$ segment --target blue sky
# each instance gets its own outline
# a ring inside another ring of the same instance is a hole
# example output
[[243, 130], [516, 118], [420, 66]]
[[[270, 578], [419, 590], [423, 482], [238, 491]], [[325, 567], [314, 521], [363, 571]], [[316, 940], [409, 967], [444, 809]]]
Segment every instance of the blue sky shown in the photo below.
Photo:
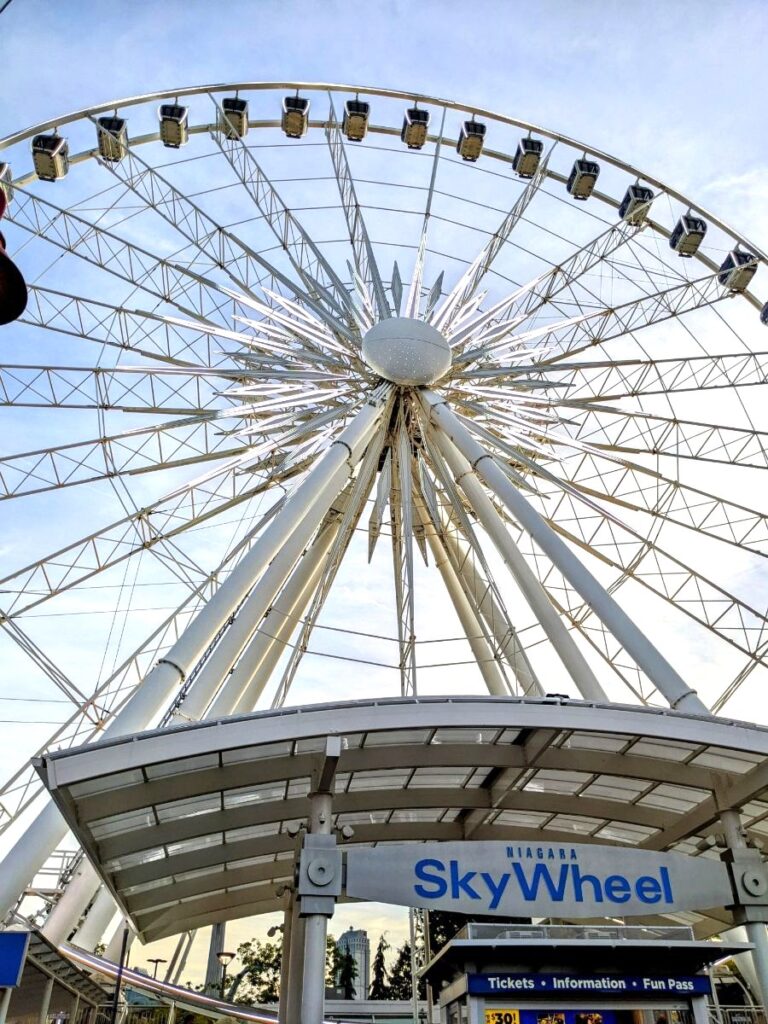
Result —
[[[113, 98], [201, 83], [270, 80], [302, 80], [372, 84], [464, 100], [553, 128], [619, 155], [692, 196], [765, 246], [768, 235], [768, 145], [764, 114], [768, 80], [763, 41], [768, 37], [768, 5], [764, 2], [573, 2], [500, 0], [342, 3], [245, 0], [230, 5], [192, 0], [165, 3], [119, 0], [15, 0], [0, 18], [0, 65], [3, 69], [0, 135], [66, 112]], [[385, 927], [398, 942], [403, 928], [402, 916], [351, 908], [339, 913], [337, 931], [365, 920], [374, 938]], [[251, 927], [239, 925], [236, 934], [251, 935]]]

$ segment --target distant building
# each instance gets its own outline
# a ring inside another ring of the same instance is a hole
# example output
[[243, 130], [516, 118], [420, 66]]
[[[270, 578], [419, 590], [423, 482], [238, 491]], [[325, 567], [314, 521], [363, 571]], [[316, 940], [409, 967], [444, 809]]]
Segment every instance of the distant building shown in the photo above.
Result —
[[355, 990], [355, 1000], [367, 1000], [370, 986], [370, 943], [366, 930], [354, 930], [351, 926], [337, 941], [337, 949], [341, 952], [349, 952], [354, 959], [357, 966], [357, 975], [354, 982]]

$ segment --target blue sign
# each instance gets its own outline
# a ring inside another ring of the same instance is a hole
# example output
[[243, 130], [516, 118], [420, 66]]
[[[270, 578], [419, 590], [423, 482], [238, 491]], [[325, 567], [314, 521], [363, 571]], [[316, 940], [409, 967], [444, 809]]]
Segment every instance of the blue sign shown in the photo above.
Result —
[[468, 976], [468, 990], [470, 994], [502, 997], [517, 996], [529, 996], [545, 993], [550, 996], [565, 997], [584, 994], [614, 997], [628, 997], [709, 995], [711, 991], [710, 977], [701, 975], [687, 976], [623, 976], [610, 974], [584, 975], [564, 973], [555, 974], [494, 973]]
[[0, 987], [5, 988], [17, 987], [20, 983], [30, 937], [30, 932], [10, 931], [0, 932]]

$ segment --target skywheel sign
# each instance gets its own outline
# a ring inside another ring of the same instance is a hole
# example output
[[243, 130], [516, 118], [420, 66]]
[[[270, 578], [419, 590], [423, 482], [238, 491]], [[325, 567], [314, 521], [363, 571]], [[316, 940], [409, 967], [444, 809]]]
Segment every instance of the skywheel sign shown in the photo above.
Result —
[[719, 861], [685, 855], [585, 844], [552, 844], [509, 841], [390, 845], [369, 849], [352, 849], [346, 852], [346, 896], [401, 905], [505, 917], [554, 916], [584, 917], [642, 915], [726, 905], [734, 901], [727, 866]]

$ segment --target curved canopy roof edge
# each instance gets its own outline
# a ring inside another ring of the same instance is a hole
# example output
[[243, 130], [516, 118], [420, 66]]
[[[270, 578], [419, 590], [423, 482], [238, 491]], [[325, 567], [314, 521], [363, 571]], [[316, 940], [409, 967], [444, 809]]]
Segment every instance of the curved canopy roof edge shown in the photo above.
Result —
[[[718, 857], [714, 839], [723, 802], [740, 810], [745, 828], [755, 843], [768, 839], [768, 729], [748, 723], [658, 709], [553, 699], [447, 697], [379, 700], [289, 708], [167, 728], [48, 754], [37, 762], [37, 770], [100, 875], [145, 942], [211, 923], [279, 909], [278, 887], [292, 881], [295, 844], [291, 826], [307, 819], [312, 773], [321, 764], [328, 735], [341, 737], [334, 796], [334, 825], [354, 828], [353, 844], [473, 839], [601, 843]], [[727, 910], [702, 908], [707, 913], [675, 915], [702, 937], [732, 925]]]

